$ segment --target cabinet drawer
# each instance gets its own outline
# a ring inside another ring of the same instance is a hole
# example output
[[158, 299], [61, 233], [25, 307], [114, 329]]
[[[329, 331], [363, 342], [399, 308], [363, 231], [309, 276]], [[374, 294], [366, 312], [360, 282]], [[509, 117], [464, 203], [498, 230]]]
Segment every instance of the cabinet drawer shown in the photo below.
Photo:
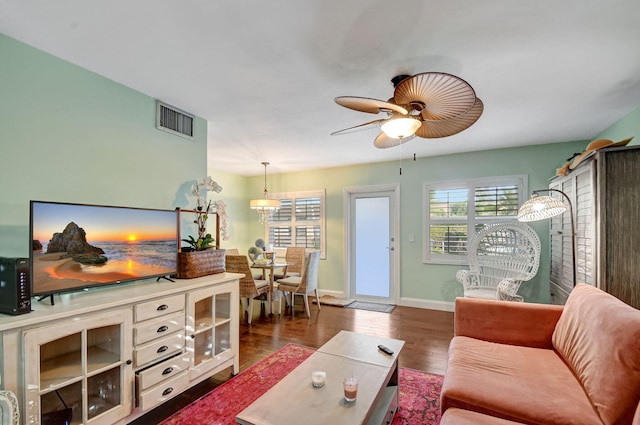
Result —
[[138, 345], [172, 333], [184, 330], [185, 324], [185, 317], [184, 312], [180, 311], [180, 312], [158, 318], [154, 320], [138, 324], [136, 326], [134, 330], [134, 344]]
[[167, 314], [183, 310], [185, 305], [185, 299], [184, 295], [176, 295], [169, 297], [163, 298], [144, 303], [139, 304], [135, 306], [134, 320], [138, 322], [166, 315]]
[[146, 390], [159, 383], [165, 380], [172, 378], [188, 368], [189, 362], [189, 357], [187, 353], [183, 353], [179, 355], [166, 360], [156, 365], [137, 373], [136, 376], [137, 388], [139, 393]]
[[142, 411], [146, 411], [159, 404], [183, 392], [189, 385], [188, 375], [186, 371], [184, 371], [174, 377], [146, 391], [140, 392], [138, 402], [139, 407]]
[[136, 347], [134, 351], [135, 367], [139, 367], [149, 363], [154, 362], [183, 350], [185, 343], [184, 332], [178, 332], [160, 339], [155, 340], [143, 345]]

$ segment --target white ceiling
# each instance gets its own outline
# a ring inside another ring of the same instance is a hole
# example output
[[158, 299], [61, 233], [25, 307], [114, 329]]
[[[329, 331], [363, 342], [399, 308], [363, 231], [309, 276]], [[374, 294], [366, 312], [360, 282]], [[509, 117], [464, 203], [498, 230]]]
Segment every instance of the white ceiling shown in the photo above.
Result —
[[[0, 32], [208, 120], [209, 167], [243, 175], [262, 175], [262, 161], [270, 161], [269, 173], [392, 160], [416, 155], [420, 157], [504, 147], [589, 139], [640, 105], [640, 2], [636, 0], [439, 0], [179, 0], [0, 0]], [[460, 134], [440, 139], [415, 139], [400, 147], [382, 150], [373, 147], [376, 130], [331, 137], [331, 132], [373, 120], [378, 117], [337, 106], [332, 99], [337, 96], [362, 96], [386, 100], [394, 94], [390, 79], [397, 74], [412, 74], [437, 70], [454, 74], [469, 82], [486, 107], [478, 122]]]

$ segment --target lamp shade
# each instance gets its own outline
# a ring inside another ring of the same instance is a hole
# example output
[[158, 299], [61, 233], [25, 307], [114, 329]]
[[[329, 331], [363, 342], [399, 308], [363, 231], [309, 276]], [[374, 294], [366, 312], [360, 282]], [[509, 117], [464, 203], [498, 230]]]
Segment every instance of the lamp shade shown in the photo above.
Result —
[[397, 139], [401, 139], [412, 135], [421, 127], [421, 123], [418, 119], [409, 117], [404, 117], [400, 118], [396, 118], [389, 120], [382, 125], [381, 129], [384, 134], [391, 138]]
[[525, 222], [537, 221], [553, 217], [564, 213], [567, 209], [564, 203], [559, 199], [549, 196], [535, 196], [524, 203], [520, 208], [518, 212], [518, 221]]
[[276, 199], [263, 198], [259, 199], [250, 200], [250, 208], [259, 211], [274, 211], [280, 208], [280, 201]]

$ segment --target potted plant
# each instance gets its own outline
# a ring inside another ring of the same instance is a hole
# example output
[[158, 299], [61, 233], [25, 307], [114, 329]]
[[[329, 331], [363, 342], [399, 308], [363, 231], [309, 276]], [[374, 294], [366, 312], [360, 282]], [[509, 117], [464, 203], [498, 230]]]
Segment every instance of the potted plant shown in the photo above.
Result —
[[[214, 244], [215, 240], [210, 233], [207, 232], [207, 221], [212, 213], [212, 201], [203, 199], [201, 192], [202, 188], [207, 192], [221, 192], [222, 187], [209, 176], [204, 179], [196, 182], [192, 189], [192, 193], [196, 199], [196, 206], [193, 211], [195, 215], [194, 223], [197, 229], [197, 238], [192, 235], [182, 239], [183, 242], [187, 243], [187, 247], [182, 247], [178, 253], [178, 265], [177, 278], [193, 278], [217, 273], [221, 273], [225, 271], [225, 250], [215, 249]], [[214, 205], [218, 205], [217, 201]]]

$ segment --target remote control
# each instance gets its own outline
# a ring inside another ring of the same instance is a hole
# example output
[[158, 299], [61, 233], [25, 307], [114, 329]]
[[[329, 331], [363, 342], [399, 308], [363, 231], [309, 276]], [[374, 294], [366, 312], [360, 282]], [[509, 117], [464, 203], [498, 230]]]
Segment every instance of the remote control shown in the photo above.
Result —
[[383, 345], [378, 345], [378, 348], [383, 352], [389, 355], [393, 355], [394, 351], [393, 351], [387, 347]]

